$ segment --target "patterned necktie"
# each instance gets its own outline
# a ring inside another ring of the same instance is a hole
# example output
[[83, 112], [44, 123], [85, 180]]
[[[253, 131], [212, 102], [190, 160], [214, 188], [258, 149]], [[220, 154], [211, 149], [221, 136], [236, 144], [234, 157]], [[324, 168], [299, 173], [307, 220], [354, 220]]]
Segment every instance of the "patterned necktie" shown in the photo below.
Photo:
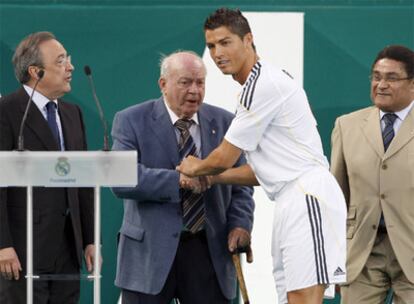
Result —
[[[202, 198], [202, 194], [192, 192], [191, 190], [182, 189], [182, 196], [183, 223], [185, 228], [189, 230], [193, 233], [195, 233], [203, 228], [205, 221], [205, 211], [204, 204]], [[179, 146], [178, 144], [180, 158], [182, 159], [189, 155], [197, 156], [197, 149], [189, 130], [193, 121], [182, 119], [176, 121], [175, 125], [180, 132]]]
[[383, 119], [385, 123], [385, 127], [383, 131], [382, 132], [383, 141], [384, 145], [384, 153], [388, 148], [391, 142], [395, 135], [393, 125], [397, 117], [397, 115], [393, 113], [388, 113], [384, 115], [382, 119]]
[[55, 102], [51, 101], [50, 101], [46, 104], [47, 112], [47, 121], [49, 126], [58, 145], [59, 149], [60, 150], [61, 150], [61, 146], [60, 141], [59, 131], [56, 118], [56, 110], [57, 106]]

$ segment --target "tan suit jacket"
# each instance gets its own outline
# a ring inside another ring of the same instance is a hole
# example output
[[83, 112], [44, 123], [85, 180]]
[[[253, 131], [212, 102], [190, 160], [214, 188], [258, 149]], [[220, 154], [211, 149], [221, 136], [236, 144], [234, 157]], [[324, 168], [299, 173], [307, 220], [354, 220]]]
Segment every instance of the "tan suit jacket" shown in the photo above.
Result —
[[348, 207], [347, 228], [347, 283], [354, 281], [361, 271], [373, 247], [382, 210], [384, 215], [389, 238], [400, 265], [409, 281], [414, 284], [414, 109], [410, 111], [384, 155], [379, 109], [375, 107], [370, 107], [339, 117], [336, 121], [332, 136], [331, 170], [337, 179], [344, 193]]

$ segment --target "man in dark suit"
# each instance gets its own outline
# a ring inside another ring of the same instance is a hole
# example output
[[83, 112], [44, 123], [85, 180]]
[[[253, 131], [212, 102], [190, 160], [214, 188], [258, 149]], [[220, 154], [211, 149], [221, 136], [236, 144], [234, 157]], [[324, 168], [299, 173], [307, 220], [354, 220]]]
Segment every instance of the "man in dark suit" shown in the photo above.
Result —
[[[16, 50], [13, 59], [16, 77], [24, 87], [9, 95], [0, 99], [0, 150], [16, 150], [19, 128], [27, 102], [39, 77], [39, 71], [43, 70], [44, 74], [37, 86], [24, 129], [24, 137], [25, 149], [33, 151], [78, 150], [86, 150], [85, 132], [81, 112], [78, 106], [59, 99], [72, 88], [70, 84], [74, 68], [64, 47], [56, 40], [54, 35], [48, 32], [38, 32], [30, 35], [21, 41]], [[40, 275], [79, 274], [82, 261], [82, 251], [84, 253], [88, 270], [92, 271], [94, 249], [93, 240], [93, 193], [91, 189], [63, 188], [40, 188], [33, 189], [33, 199], [34, 273]], [[24, 277], [26, 262], [26, 188], [0, 188], [0, 304], [26, 304], [26, 281]], [[75, 303], [79, 301], [80, 286], [79, 281], [34, 281], [34, 304], [50, 304]]]
[[[123, 304], [137, 303], [146, 304], [169, 304], [173, 298], [179, 299], [181, 304], [214, 304], [229, 303], [236, 295], [236, 278], [229, 251], [233, 251], [236, 247], [249, 245], [254, 206], [251, 187], [215, 185], [200, 195], [200, 191], [206, 190], [205, 180], [190, 179], [174, 169], [188, 152], [202, 157], [207, 155], [219, 144], [232, 120], [233, 115], [222, 109], [203, 103], [206, 70], [201, 58], [191, 52], [178, 52], [162, 59], [159, 83], [163, 96], [126, 109], [116, 114], [113, 127], [114, 150], [138, 150], [138, 186], [134, 188], [114, 188], [114, 193], [124, 200], [124, 214], [119, 243], [116, 285], [122, 289]], [[245, 162], [242, 157], [238, 164]], [[183, 189], [180, 185], [194, 190]]]

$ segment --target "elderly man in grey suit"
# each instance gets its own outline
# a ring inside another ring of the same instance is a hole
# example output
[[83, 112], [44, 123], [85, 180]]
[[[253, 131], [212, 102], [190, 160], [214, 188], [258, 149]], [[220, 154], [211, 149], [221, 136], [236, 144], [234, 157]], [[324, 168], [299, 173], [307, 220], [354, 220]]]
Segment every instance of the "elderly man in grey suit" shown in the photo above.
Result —
[[[130, 107], [116, 114], [113, 125], [114, 150], [138, 150], [138, 187], [112, 189], [118, 198], [124, 198], [124, 215], [119, 242], [116, 285], [122, 289], [123, 303], [168, 304], [175, 298], [182, 304], [212, 304], [229, 303], [236, 295], [236, 283], [235, 270], [232, 264], [230, 251], [249, 244], [253, 218], [254, 206], [251, 187], [223, 185], [211, 185], [207, 180], [189, 178], [174, 170], [182, 158], [190, 154], [203, 157], [209, 154], [221, 141], [233, 117], [229, 112], [203, 103], [206, 69], [200, 57], [191, 52], [178, 52], [165, 57], [161, 63], [161, 75], [159, 81], [162, 97]], [[244, 163], [244, 159], [240, 159], [239, 164]]]
[[380, 51], [372, 65], [371, 76], [371, 97], [375, 105], [338, 118], [332, 136], [332, 147], [331, 168], [345, 195], [348, 206], [347, 233], [347, 284], [341, 288], [343, 304], [372, 304], [383, 303], [390, 288], [394, 289], [394, 303], [414, 303], [414, 109], [414, 51], [402, 46], [389, 46]]

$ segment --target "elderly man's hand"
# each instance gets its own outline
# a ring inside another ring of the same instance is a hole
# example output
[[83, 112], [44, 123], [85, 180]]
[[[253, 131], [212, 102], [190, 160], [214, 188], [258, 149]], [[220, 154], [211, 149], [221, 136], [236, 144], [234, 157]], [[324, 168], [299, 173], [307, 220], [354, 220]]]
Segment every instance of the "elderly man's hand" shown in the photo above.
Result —
[[9, 248], [0, 249], [0, 272], [4, 279], [11, 280], [14, 278], [16, 280], [20, 279], [19, 278], [19, 272], [23, 270], [22, 269], [19, 259], [13, 247], [7, 247]]
[[250, 246], [251, 237], [249, 232], [243, 228], [237, 227], [233, 229], [229, 232], [228, 239], [228, 248], [231, 253], [232, 253], [238, 250], [236, 249], [242, 248], [246, 248], [246, 259], [248, 263], [252, 263], [253, 261], [253, 255], [252, 250]]
[[207, 176], [195, 177], [192, 178], [185, 175], [181, 173], [179, 183], [181, 188], [187, 189], [191, 190], [196, 193], [201, 193], [205, 191], [211, 187], [211, 178]]

